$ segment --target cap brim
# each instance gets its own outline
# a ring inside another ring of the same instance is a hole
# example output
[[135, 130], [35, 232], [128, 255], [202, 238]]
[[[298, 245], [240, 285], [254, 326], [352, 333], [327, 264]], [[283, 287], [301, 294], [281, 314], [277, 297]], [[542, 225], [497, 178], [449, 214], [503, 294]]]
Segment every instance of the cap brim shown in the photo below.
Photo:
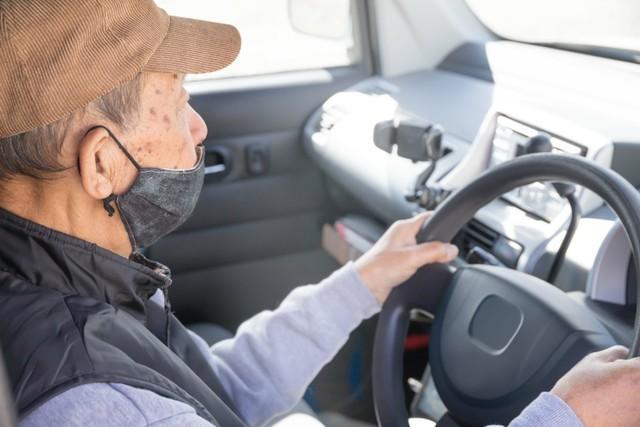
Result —
[[167, 35], [145, 66], [143, 70], [152, 72], [199, 73], [212, 72], [224, 68], [232, 63], [239, 54], [241, 43], [241, 38], [237, 29], [233, 26], [225, 24], [171, 16], [169, 28]]

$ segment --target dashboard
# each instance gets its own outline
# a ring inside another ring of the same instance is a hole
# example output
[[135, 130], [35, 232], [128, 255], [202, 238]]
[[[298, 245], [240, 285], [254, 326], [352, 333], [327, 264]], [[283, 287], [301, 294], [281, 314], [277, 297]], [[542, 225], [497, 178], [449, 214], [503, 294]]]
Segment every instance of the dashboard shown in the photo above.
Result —
[[[638, 188], [640, 180], [640, 66], [537, 46], [508, 42], [491, 42], [484, 45], [464, 46], [453, 52], [436, 68], [393, 77], [373, 77], [332, 96], [310, 118], [304, 130], [304, 143], [307, 153], [324, 171], [332, 184], [361, 202], [371, 216], [387, 224], [420, 211], [420, 206], [405, 196], [430, 162], [415, 162], [400, 156], [398, 151], [385, 152], [374, 145], [374, 131], [378, 123], [408, 121], [443, 126], [443, 152], [426, 184], [450, 192], [455, 192], [487, 170], [532, 151], [532, 139], [544, 137], [547, 150], [572, 156], [580, 156], [616, 171]], [[638, 277], [634, 270], [627, 237], [615, 215], [595, 194], [578, 187], [573, 194], [582, 214], [553, 284], [595, 315], [619, 344], [630, 346], [632, 338]], [[536, 183], [504, 194], [478, 211], [454, 239], [462, 258], [468, 262], [495, 260], [504, 266], [547, 279], [571, 222], [572, 208], [551, 183]], [[427, 367], [421, 382], [424, 386], [413, 401], [414, 412], [438, 420], [445, 410]], [[466, 64], [464, 54], [475, 49], [475, 58], [486, 56], [487, 68], [479, 69], [478, 61]], [[473, 257], [480, 251], [489, 255], [479, 259]]]
[[[446, 155], [439, 161], [427, 184], [453, 191], [465, 185], [487, 169], [526, 153], [526, 144], [531, 137], [541, 133], [548, 135], [553, 151], [584, 157], [616, 170], [638, 187], [640, 179], [640, 122], [635, 117], [640, 109], [640, 66], [617, 61], [511, 42], [493, 42], [477, 47], [487, 56], [490, 69], [480, 72], [470, 63], [468, 73], [455, 51], [437, 68], [394, 77], [373, 77], [332, 96], [310, 118], [304, 130], [305, 149], [336, 185], [357, 199], [377, 218], [388, 223], [410, 215], [421, 208], [404, 197], [429, 162], [414, 162], [376, 148], [373, 141], [373, 131], [377, 123], [390, 120], [415, 119], [445, 127], [443, 144]], [[536, 183], [504, 195], [479, 211], [457, 238], [463, 256], [477, 246], [505, 260], [505, 265], [544, 278], [560, 245], [570, 217], [570, 208], [549, 183]], [[555, 284], [563, 290], [584, 292], [591, 300], [623, 306], [630, 304], [629, 283], [636, 283], [629, 270], [630, 251], [614, 215], [595, 194], [578, 188], [576, 195], [583, 215]], [[507, 254], [499, 252], [506, 247], [514, 249]], [[446, 62], [455, 60], [455, 68]]]

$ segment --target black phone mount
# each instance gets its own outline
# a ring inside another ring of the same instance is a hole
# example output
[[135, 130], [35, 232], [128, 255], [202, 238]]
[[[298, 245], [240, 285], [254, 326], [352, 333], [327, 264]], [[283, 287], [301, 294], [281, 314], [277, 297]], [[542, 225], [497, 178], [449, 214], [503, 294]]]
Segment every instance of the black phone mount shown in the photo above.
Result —
[[436, 187], [428, 187], [427, 182], [435, 170], [438, 160], [442, 158], [444, 154], [442, 143], [443, 131], [441, 125], [431, 125], [414, 119], [400, 120], [390, 120], [377, 123], [374, 129], [374, 144], [379, 148], [389, 153], [393, 152], [393, 146], [397, 145], [397, 155], [415, 162], [422, 161], [429, 161], [429, 165], [418, 177], [412, 191], [404, 196], [407, 201], [415, 203], [428, 210], [432, 210], [448, 196], [449, 192]]

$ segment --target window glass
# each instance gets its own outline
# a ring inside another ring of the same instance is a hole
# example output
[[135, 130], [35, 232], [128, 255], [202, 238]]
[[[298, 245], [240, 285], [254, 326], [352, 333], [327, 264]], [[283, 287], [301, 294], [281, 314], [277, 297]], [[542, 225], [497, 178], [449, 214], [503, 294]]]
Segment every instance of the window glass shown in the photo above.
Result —
[[634, 0], [466, 0], [470, 8], [487, 27], [502, 37], [527, 42], [553, 44], [586, 48], [593, 47], [636, 52], [640, 52], [640, 1]]
[[157, 4], [172, 15], [232, 24], [238, 28], [242, 37], [242, 47], [238, 59], [231, 65], [225, 69], [212, 73], [188, 76], [190, 80], [252, 75], [352, 65], [357, 59], [355, 52], [350, 0], [156, 0]]

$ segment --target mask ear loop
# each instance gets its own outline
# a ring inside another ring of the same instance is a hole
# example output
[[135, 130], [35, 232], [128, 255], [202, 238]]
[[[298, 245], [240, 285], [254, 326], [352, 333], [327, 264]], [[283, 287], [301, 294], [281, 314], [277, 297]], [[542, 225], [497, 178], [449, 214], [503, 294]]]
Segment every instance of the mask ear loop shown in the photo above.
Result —
[[[137, 161], [133, 157], [126, 149], [123, 145], [108, 128], [102, 125], [97, 125], [90, 128], [85, 134], [85, 135], [94, 130], [100, 128], [106, 131], [110, 137], [116, 143], [119, 148], [126, 156], [138, 171], [140, 171], [141, 167]], [[113, 194], [113, 193], [103, 200], [103, 206], [107, 213], [109, 217], [113, 216], [115, 212], [115, 208], [110, 204], [117, 199], [117, 195]]]
[[102, 200], [104, 209], [106, 210], [109, 217], [113, 216], [115, 212], [115, 208], [111, 205], [112, 202], [116, 200], [117, 196], [113, 193], [106, 198]]

